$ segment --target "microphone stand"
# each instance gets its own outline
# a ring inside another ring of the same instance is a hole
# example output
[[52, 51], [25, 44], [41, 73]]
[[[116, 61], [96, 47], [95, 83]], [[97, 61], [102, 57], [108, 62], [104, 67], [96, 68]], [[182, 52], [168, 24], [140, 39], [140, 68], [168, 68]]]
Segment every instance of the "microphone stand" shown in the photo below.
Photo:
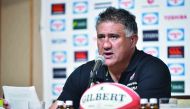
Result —
[[95, 61], [95, 63], [93, 67], [93, 68], [90, 73], [90, 77], [88, 85], [88, 88], [92, 86], [97, 83], [96, 78], [97, 73], [99, 68], [103, 65], [104, 61], [105, 60], [103, 56], [99, 56]]
[[90, 77], [88, 87], [89, 88], [95, 84], [96, 84], [96, 73], [98, 72], [91, 71], [90, 73]]

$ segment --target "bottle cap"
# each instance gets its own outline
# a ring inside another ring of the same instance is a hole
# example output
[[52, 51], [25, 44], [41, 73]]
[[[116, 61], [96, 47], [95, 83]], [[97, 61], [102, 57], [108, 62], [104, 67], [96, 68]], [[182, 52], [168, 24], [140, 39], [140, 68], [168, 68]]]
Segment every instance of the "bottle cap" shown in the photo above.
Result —
[[143, 104], [147, 104], [148, 103], [148, 99], [146, 98], [141, 98], [140, 103]]
[[155, 98], [150, 98], [150, 103], [157, 103], [157, 99]]
[[57, 105], [63, 105], [65, 103], [62, 101], [58, 100], [57, 103]]
[[3, 107], [3, 99], [0, 99], [0, 107]]
[[71, 100], [66, 100], [66, 105], [73, 105], [73, 101]]

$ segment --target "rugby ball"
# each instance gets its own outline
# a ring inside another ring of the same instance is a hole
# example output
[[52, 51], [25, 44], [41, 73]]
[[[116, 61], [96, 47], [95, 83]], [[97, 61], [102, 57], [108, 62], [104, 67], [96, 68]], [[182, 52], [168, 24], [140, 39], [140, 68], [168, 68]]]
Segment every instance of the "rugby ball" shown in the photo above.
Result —
[[99, 83], [101, 84], [97, 84], [87, 89], [83, 94], [80, 100], [80, 109], [139, 109], [140, 107], [140, 98], [138, 94], [135, 91], [128, 87], [124, 85], [117, 83]]

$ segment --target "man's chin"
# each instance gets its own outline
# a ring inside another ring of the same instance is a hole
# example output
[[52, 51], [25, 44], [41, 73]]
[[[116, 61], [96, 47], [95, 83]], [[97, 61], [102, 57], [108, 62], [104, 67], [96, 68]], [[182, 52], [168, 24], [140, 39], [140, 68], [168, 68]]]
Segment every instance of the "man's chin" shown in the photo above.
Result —
[[110, 61], [106, 61], [105, 64], [106, 66], [110, 67], [114, 65], [114, 63]]

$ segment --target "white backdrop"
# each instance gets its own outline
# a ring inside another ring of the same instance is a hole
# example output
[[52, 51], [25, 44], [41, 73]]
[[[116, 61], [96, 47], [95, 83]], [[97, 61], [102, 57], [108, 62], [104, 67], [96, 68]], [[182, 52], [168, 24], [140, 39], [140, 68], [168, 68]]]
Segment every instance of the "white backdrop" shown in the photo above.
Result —
[[48, 107], [53, 100], [57, 98], [61, 92], [65, 82], [67, 78], [74, 69], [80, 65], [90, 60], [94, 59], [97, 55], [96, 39], [95, 22], [99, 13], [107, 7], [112, 6], [119, 8], [123, 8], [128, 10], [136, 15], [139, 31], [139, 40], [137, 46], [138, 48], [163, 60], [168, 66], [170, 70], [172, 77], [172, 95], [190, 95], [190, 61], [189, 63], [190, 57], [190, 48], [188, 42], [190, 42], [190, 25], [190, 12], [189, 14], [190, 6], [190, 0], [42, 0], [41, 19], [41, 33], [43, 53], [43, 96], [46, 103]]

